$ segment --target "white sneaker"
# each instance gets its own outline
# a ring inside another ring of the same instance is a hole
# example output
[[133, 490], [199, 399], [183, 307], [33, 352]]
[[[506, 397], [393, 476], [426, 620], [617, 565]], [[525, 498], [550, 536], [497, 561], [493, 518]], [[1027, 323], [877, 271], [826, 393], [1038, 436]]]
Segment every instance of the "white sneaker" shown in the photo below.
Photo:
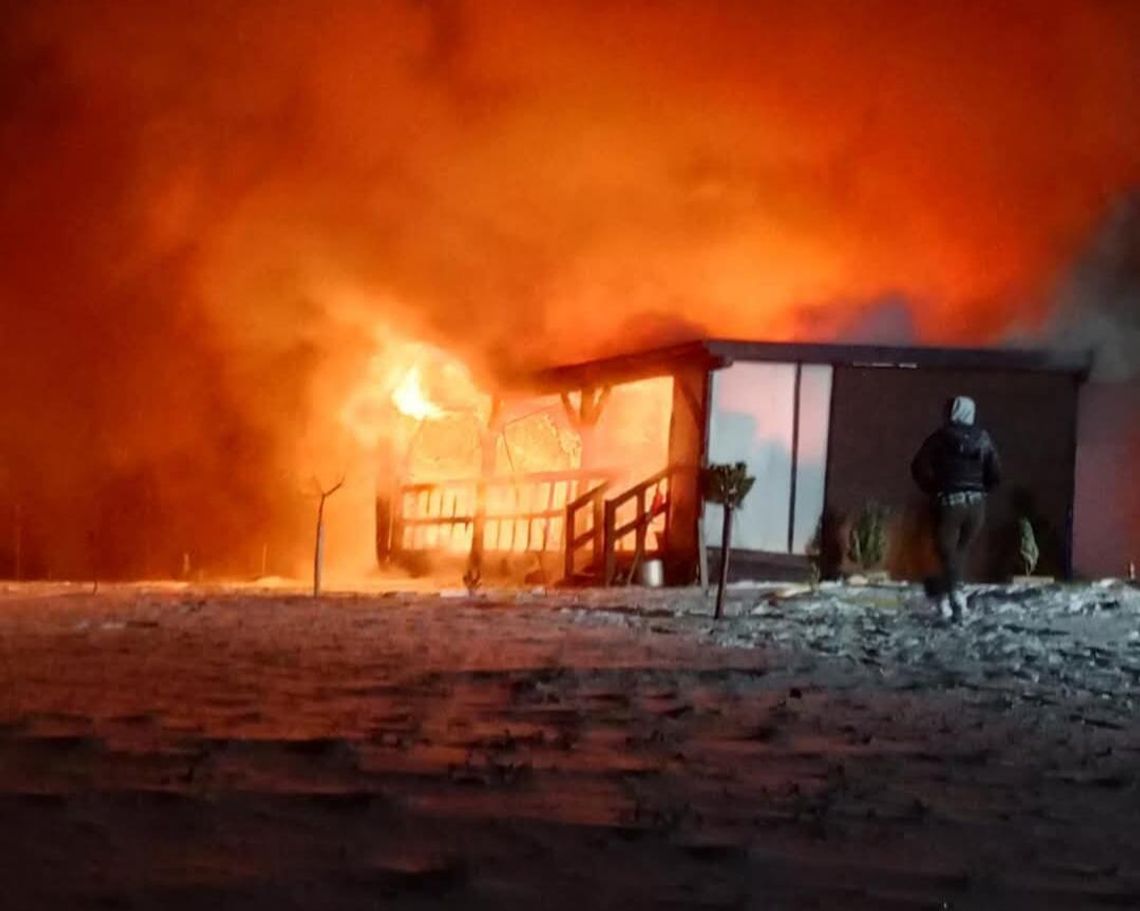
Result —
[[960, 616], [964, 614], [968, 607], [968, 603], [966, 595], [960, 591], [955, 591], [950, 597], [951, 601], [951, 605], [955, 615]]
[[954, 607], [949, 595], [943, 595], [938, 602], [938, 606], [941, 619], [948, 621], [954, 619]]

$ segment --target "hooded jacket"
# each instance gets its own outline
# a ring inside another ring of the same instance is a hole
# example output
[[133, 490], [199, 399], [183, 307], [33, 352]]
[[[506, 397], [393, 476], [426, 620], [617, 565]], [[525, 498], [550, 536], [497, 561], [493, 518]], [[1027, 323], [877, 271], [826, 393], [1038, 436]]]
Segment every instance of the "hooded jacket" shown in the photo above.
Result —
[[1001, 465], [996, 448], [989, 434], [974, 424], [976, 408], [972, 399], [960, 395], [950, 403], [947, 422], [927, 438], [913, 460], [911, 467], [912, 477], [923, 491], [932, 495], [962, 493], [985, 493], [996, 487], [1001, 482]]

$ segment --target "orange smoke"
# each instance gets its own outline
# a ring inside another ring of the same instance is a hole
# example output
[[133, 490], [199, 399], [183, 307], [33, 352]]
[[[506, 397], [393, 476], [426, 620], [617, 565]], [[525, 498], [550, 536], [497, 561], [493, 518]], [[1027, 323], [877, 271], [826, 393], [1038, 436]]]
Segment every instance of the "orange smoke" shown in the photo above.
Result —
[[986, 4], [886, 2], [650, 2], [458, 0], [427, 2], [57, 2], [29, 0], [0, 12], [0, 231], [0, 336], [7, 350], [0, 366], [0, 511], [9, 516], [20, 503], [35, 571], [77, 576], [100, 562], [110, 573], [173, 572], [188, 552], [196, 565], [239, 572], [268, 544], [278, 554], [303, 545], [307, 505], [294, 493], [323, 456], [312, 447], [337, 436], [341, 411], [377, 353], [376, 331], [423, 339], [458, 353], [480, 378], [503, 364], [574, 359], [685, 334], [823, 338], [872, 331], [882, 307], [904, 306], [906, 328], [929, 340], [983, 342], [1044, 320], [1052, 287], [1108, 205], [1140, 179], [1140, 8], [1123, 0]]

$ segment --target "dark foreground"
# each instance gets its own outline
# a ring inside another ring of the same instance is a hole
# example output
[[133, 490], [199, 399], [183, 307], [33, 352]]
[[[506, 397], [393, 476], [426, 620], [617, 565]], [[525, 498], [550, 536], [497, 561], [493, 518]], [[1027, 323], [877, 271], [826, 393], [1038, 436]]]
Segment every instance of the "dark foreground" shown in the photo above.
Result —
[[714, 626], [695, 594], [539, 595], [457, 599], [421, 596], [308, 598], [251, 592], [6, 590], [0, 596], [0, 906], [5, 909], [104, 908], [220, 909], [527, 908], [1140, 908], [1140, 734], [1133, 705], [1140, 690], [1140, 592], [1117, 588], [978, 593], [970, 622], [953, 629], [935, 628], [912, 592], [899, 589], [836, 590], [783, 598], [737, 591], [732, 617]]

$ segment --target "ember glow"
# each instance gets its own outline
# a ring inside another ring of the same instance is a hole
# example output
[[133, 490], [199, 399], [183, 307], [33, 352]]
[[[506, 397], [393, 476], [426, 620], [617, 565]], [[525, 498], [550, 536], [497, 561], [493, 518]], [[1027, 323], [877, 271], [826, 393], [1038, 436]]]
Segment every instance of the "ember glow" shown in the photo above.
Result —
[[[0, 12], [0, 228], [0, 340], [0, 516], [19, 531], [26, 573], [57, 576], [178, 574], [186, 556], [208, 572], [248, 574], [268, 548], [285, 572], [304, 555], [310, 503], [295, 493], [320, 463], [344, 463], [340, 434], [362, 453], [418, 423], [459, 427], [463, 410], [440, 397], [437, 365], [383, 364], [371, 392], [359, 393], [382, 332], [444, 350], [480, 381], [498, 367], [579, 359], [699, 333], [779, 339], [843, 337], [901, 331], [929, 341], [984, 343], [1042, 327], [1058, 284], [1109, 207], [1140, 180], [1140, 4], [1084, 0], [1003, 3], [647, 2], [460, 0], [151, 3], [105, 0], [74, 4], [29, 0]], [[14, 532], [0, 537], [0, 565], [12, 565]], [[358, 468], [360, 491], [376, 484], [376, 472]]]

